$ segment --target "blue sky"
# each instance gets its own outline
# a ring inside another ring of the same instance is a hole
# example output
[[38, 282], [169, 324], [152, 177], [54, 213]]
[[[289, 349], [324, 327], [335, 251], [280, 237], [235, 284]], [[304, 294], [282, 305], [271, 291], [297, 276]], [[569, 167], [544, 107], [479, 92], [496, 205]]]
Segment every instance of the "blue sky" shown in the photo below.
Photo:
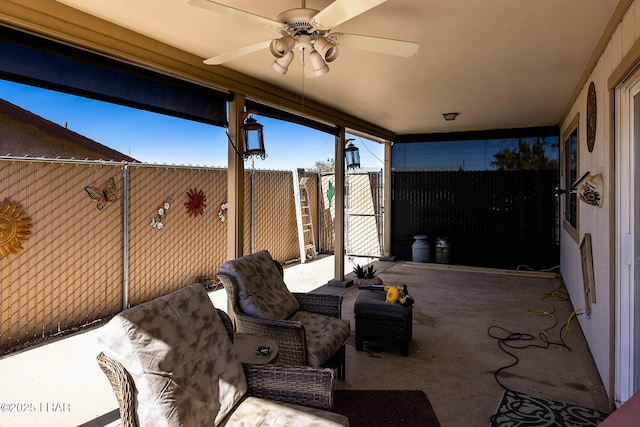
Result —
[[[146, 163], [227, 167], [227, 137], [223, 128], [112, 104], [11, 82], [0, 79], [0, 98], [62, 126], [66, 124], [69, 129]], [[254, 116], [264, 127], [265, 146], [268, 156], [265, 160], [255, 159], [254, 167], [258, 169], [287, 170], [298, 168], [310, 168], [318, 161], [325, 161], [334, 157], [334, 137], [325, 133], [290, 123], [262, 117]], [[372, 141], [350, 135], [359, 149], [362, 167], [382, 168], [383, 146]], [[251, 160], [247, 160], [244, 167], [251, 168]]]

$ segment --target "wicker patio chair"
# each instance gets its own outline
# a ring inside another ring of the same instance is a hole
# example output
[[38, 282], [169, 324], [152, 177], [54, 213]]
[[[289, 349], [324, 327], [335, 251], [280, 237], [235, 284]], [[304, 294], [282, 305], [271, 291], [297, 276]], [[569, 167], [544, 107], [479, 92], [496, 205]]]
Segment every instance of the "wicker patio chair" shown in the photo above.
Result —
[[[295, 426], [304, 424], [307, 419], [299, 421], [291, 420], [291, 412], [285, 415], [269, 418], [262, 406], [266, 402], [267, 407], [271, 401], [284, 402], [285, 405], [297, 405], [293, 412], [294, 416], [304, 416], [307, 412], [315, 420], [324, 420], [318, 425], [337, 426], [348, 426], [348, 420], [344, 416], [329, 412], [333, 405], [333, 394], [335, 375], [333, 369], [319, 369], [302, 366], [289, 366], [242, 363], [242, 370], [246, 379], [247, 390], [228, 416], [218, 426], [249, 425], [253, 422], [252, 414], [260, 413], [262, 425], [278, 425]], [[106, 375], [115, 393], [119, 405], [122, 427], [140, 427], [136, 410], [138, 395], [133, 377], [121, 363], [101, 352], [97, 357], [97, 363]], [[232, 321], [224, 311], [215, 309], [232, 341], [234, 333]], [[281, 405], [275, 405], [276, 411], [280, 411]], [[241, 417], [249, 415], [249, 420], [245, 420]]]
[[227, 293], [229, 304], [233, 311], [236, 332], [248, 333], [268, 336], [276, 341], [279, 350], [277, 363], [332, 368], [337, 371], [338, 378], [345, 379], [345, 343], [350, 335], [350, 321], [341, 319], [342, 297], [337, 295], [331, 295], [289, 292], [283, 281], [283, 269], [279, 262], [272, 259], [268, 251], [263, 250], [252, 254], [225, 262], [220, 268], [217, 276], [224, 286]]
[[[135, 408], [135, 387], [133, 383], [133, 379], [122, 365], [101, 352], [97, 357], [97, 363], [108, 379], [114, 391], [119, 405], [122, 427], [136, 427]], [[233, 340], [233, 325], [231, 320], [225, 312], [217, 308], [216, 310], [221, 319], [230, 338]]]

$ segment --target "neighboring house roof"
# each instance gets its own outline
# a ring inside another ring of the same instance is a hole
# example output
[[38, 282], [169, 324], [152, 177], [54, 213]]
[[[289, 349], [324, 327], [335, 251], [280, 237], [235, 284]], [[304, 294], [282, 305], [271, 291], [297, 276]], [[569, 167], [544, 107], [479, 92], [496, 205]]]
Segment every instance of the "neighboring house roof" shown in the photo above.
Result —
[[[0, 99], [0, 129], [0, 148], [0, 155], [10, 155], [18, 157], [28, 156], [37, 157], [82, 158], [130, 162], [137, 162], [139, 161], [120, 152], [48, 120], [7, 101]], [[15, 123], [19, 122], [23, 124], [21, 129], [5, 129], [8, 125], [6, 119], [2, 120], [3, 115]], [[41, 139], [40, 148], [45, 144], [49, 145], [46, 150], [37, 148], [37, 142], [32, 139]], [[31, 130], [26, 129], [31, 126]]]

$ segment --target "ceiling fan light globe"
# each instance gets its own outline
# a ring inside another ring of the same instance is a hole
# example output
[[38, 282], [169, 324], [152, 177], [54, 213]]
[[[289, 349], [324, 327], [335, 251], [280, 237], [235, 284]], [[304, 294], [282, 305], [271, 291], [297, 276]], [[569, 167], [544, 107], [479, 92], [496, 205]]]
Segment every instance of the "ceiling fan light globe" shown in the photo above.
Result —
[[291, 35], [286, 35], [278, 39], [274, 39], [270, 44], [270, 50], [273, 56], [277, 58], [281, 58], [285, 56], [285, 55], [292, 50], [296, 43], [295, 39]]
[[319, 53], [326, 62], [331, 62], [335, 60], [338, 56], [339, 50], [338, 46], [324, 37], [316, 39], [314, 46], [315, 50], [319, 52]]
[[323, 59], [321, 55], [315, 50], [312, 50], [309, 54], [309, 58], [312, 68], [314, 76], [321, 76], [325, 74], [329, 71], [329, 67]]
[[273, 61], [272, 68], [283, 75], [287, 73], [289, 65], [290, 65], [294, 57], [294, 53], [290, 50], [286, 55]]
[[337, 46], [333, 46], [335, 47], [330, 48], [324, 56], [325, 61], [328, 62], [333, 62], [338, 57], [339, 53], [339, 49]]

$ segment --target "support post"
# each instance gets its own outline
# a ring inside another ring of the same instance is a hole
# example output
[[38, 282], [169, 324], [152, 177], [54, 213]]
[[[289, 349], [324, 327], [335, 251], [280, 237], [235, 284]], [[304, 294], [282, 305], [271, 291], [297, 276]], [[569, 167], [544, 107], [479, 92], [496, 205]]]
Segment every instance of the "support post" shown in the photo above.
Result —
[[384, 185], [383, 204], [384, 208], [383, 217], [384, 230], [383, 239], [383, 255], [380, 259], [380, 261], [395, 261], [395, 257], [391, 253], [392, 237], [391, 230], [392, 212], [391, 208], [392, 190], [392, 169], [391, 165], [392, 143], [391, 141], [385, 141], [384, 146], [384, 158], [383, 181]]
[[347, 287], [353, 284], [352, 280], [345, 280], [344, 268], [345, 258], [344, 242], [345, 238], [345, 143], [346, 131], [344, 127], [340, 127], [340, 131], [335, 140], [335, 160], [334, 164], [335, 180], [335, 211], [334, 232], [335, 236], [334, 251], [334, 279], [327, 283], [332, 286]]
[[[228, 129], [230, 140], [228, 147], [227, 195], [228, 199], [227, 232], [227, 259], [234, 259], [244, 255], [244, 162], [239, 153], [244, 153], [244, 142], [241, 135], [242, 116], [244, 109], [244, 96], [236, 93], [233, 100], [229, 104]], [[231, 145], [235, 144], [235, 148]]]

